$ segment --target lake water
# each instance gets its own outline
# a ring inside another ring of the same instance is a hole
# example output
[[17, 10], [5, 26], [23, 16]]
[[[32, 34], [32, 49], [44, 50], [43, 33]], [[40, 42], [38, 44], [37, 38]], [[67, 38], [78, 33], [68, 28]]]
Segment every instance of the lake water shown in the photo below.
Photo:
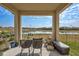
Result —
[[31, 32], [33, 31], [29, 32], [21, 33], [23, 34], [52, 34], [52, 32], [48, 32], [40, 31]]
[[[48, 32], [40, 31], [31, 32], [33, 31], [29, 32], [25, 32], [21, 34], [52, 34], [52, 32]], [[64, 33], [60, 32], [58, 33], [61, 34], [79, 34], [79, 32], [62, 32]]]

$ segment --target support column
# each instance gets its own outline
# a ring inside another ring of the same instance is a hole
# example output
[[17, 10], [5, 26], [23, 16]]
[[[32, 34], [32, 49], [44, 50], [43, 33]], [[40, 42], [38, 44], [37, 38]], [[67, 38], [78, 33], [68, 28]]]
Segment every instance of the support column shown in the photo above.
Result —
[[54, 41], [55, 37], [55, 25], [54, 14], [52, 17], [52, 38]]
[[54, 39], [53, 37], [54, 41], [55, 39], [59, 39], [59, 14], [55, 11], [54, 10], [53, 21], [53, 35]]
[[20, 41], [22, 39], [21, 30], [21, 22], [20, 13], [18, 16], [18, 37]]
[[19, 13], [16, 13], [15, 16], [15, 38], [17, 42], [21, 42], [19, 41], [21, 38], [21, 22]]
[[17, 14], [16, 12], [14, 21], [15, 31], [15, 38], [18, 43], [18, 12]]

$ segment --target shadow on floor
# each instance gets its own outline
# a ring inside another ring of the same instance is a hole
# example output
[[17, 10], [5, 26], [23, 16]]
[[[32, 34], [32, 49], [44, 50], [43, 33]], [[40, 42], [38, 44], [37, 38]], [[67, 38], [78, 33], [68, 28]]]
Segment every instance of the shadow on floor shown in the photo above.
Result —
[[50, 51], [49, 56], [68, 56], [70, 55], [66, 55], [60, 54], [57, 50], [53, 50], [53, 52]]
[[23, 53], [20, 55], [20, 53], [15, 56], [41, 56], [40, 55], [40, 53], [30, 53], [30, 55], [27, 53]]
[[41, 56], [39, 55], [41, 54], [37, 53], [32, 54], [34, 53], [30, 54], [30, 56]]
[[49, 56], [62, 56], [59, 52], [54, 49], [52, 52], [50, 50]]
[[0, 52], [0, 56], [4, 55], [2, 54], [4, 53]]
[[24, 56], [28, 56], [28, 53], [23, 53], [20, 55], [20, 53], [19, 53], [15, 56]]

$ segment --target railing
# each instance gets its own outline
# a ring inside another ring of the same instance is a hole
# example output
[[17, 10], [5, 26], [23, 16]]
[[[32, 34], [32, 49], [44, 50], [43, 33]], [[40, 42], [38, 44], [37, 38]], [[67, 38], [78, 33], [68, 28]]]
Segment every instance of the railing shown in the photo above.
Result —
[[50, 35], [51, 37], [51, 34], [33, 34], [33, 35], [28, 37], [28, 35], [24, 34], [22, 35], [22, 39], [28, 39], [29, 38], [30, 39], [35, 38], [39, 38], [48, 39]]
[[51, 37], [52, 33], [53, 32], [49, 32], [39, 31], [31, 32], [33, 31], [29, 32], [22, 33], [22, 39], [26, 39], [31, 38], [29, 39], [34, 38], [39, 38], [48, 39], [50, 35]]
[[59, 34], [59, 37], [61, 41], [70, 42], [71, 41], [75, 42], [79, 42], [79, 34]]

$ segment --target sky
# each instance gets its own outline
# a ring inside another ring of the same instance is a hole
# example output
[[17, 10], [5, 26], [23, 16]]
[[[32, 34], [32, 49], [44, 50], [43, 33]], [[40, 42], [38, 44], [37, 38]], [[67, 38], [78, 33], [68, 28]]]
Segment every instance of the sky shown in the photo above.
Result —
[[59, 19], [60, 17], [59, 26], [62, 27], [79, 27], [79, 3], [75, 3], [70, 6], [60, 14]]
[[42, 27], [52, 27], [52, 16], [23, 16], [21, 17], [22, 21], [21, 19], [22, 23], [22, 27], [27, 27], [25, 26], [29, 27], [33, 27], [37, 28]]
[[14, 25], [14, 15], [8, 10], [0, 6], [0, 26], [3, 27], [11, 27], [9, 26], [13, 27]]
[[[79, 4], [77, 3], [75, 3], [73, 4], [63, 11], [59, 16], [60, 17], [59, 24], [60, 27], [79, 27]], [[22, 21], [21, 19], [22, 23], [21, 25], [23, 26], [21, 27], [30, 27], [28, 26], [33, 27], [51, 27], [52, 25], [52, 16], [23, 16], [21, 17]], [[14, 14], [13, 14], [8, 10], [0, 6], [0, 26], [5, 27], [14, 27]]]

